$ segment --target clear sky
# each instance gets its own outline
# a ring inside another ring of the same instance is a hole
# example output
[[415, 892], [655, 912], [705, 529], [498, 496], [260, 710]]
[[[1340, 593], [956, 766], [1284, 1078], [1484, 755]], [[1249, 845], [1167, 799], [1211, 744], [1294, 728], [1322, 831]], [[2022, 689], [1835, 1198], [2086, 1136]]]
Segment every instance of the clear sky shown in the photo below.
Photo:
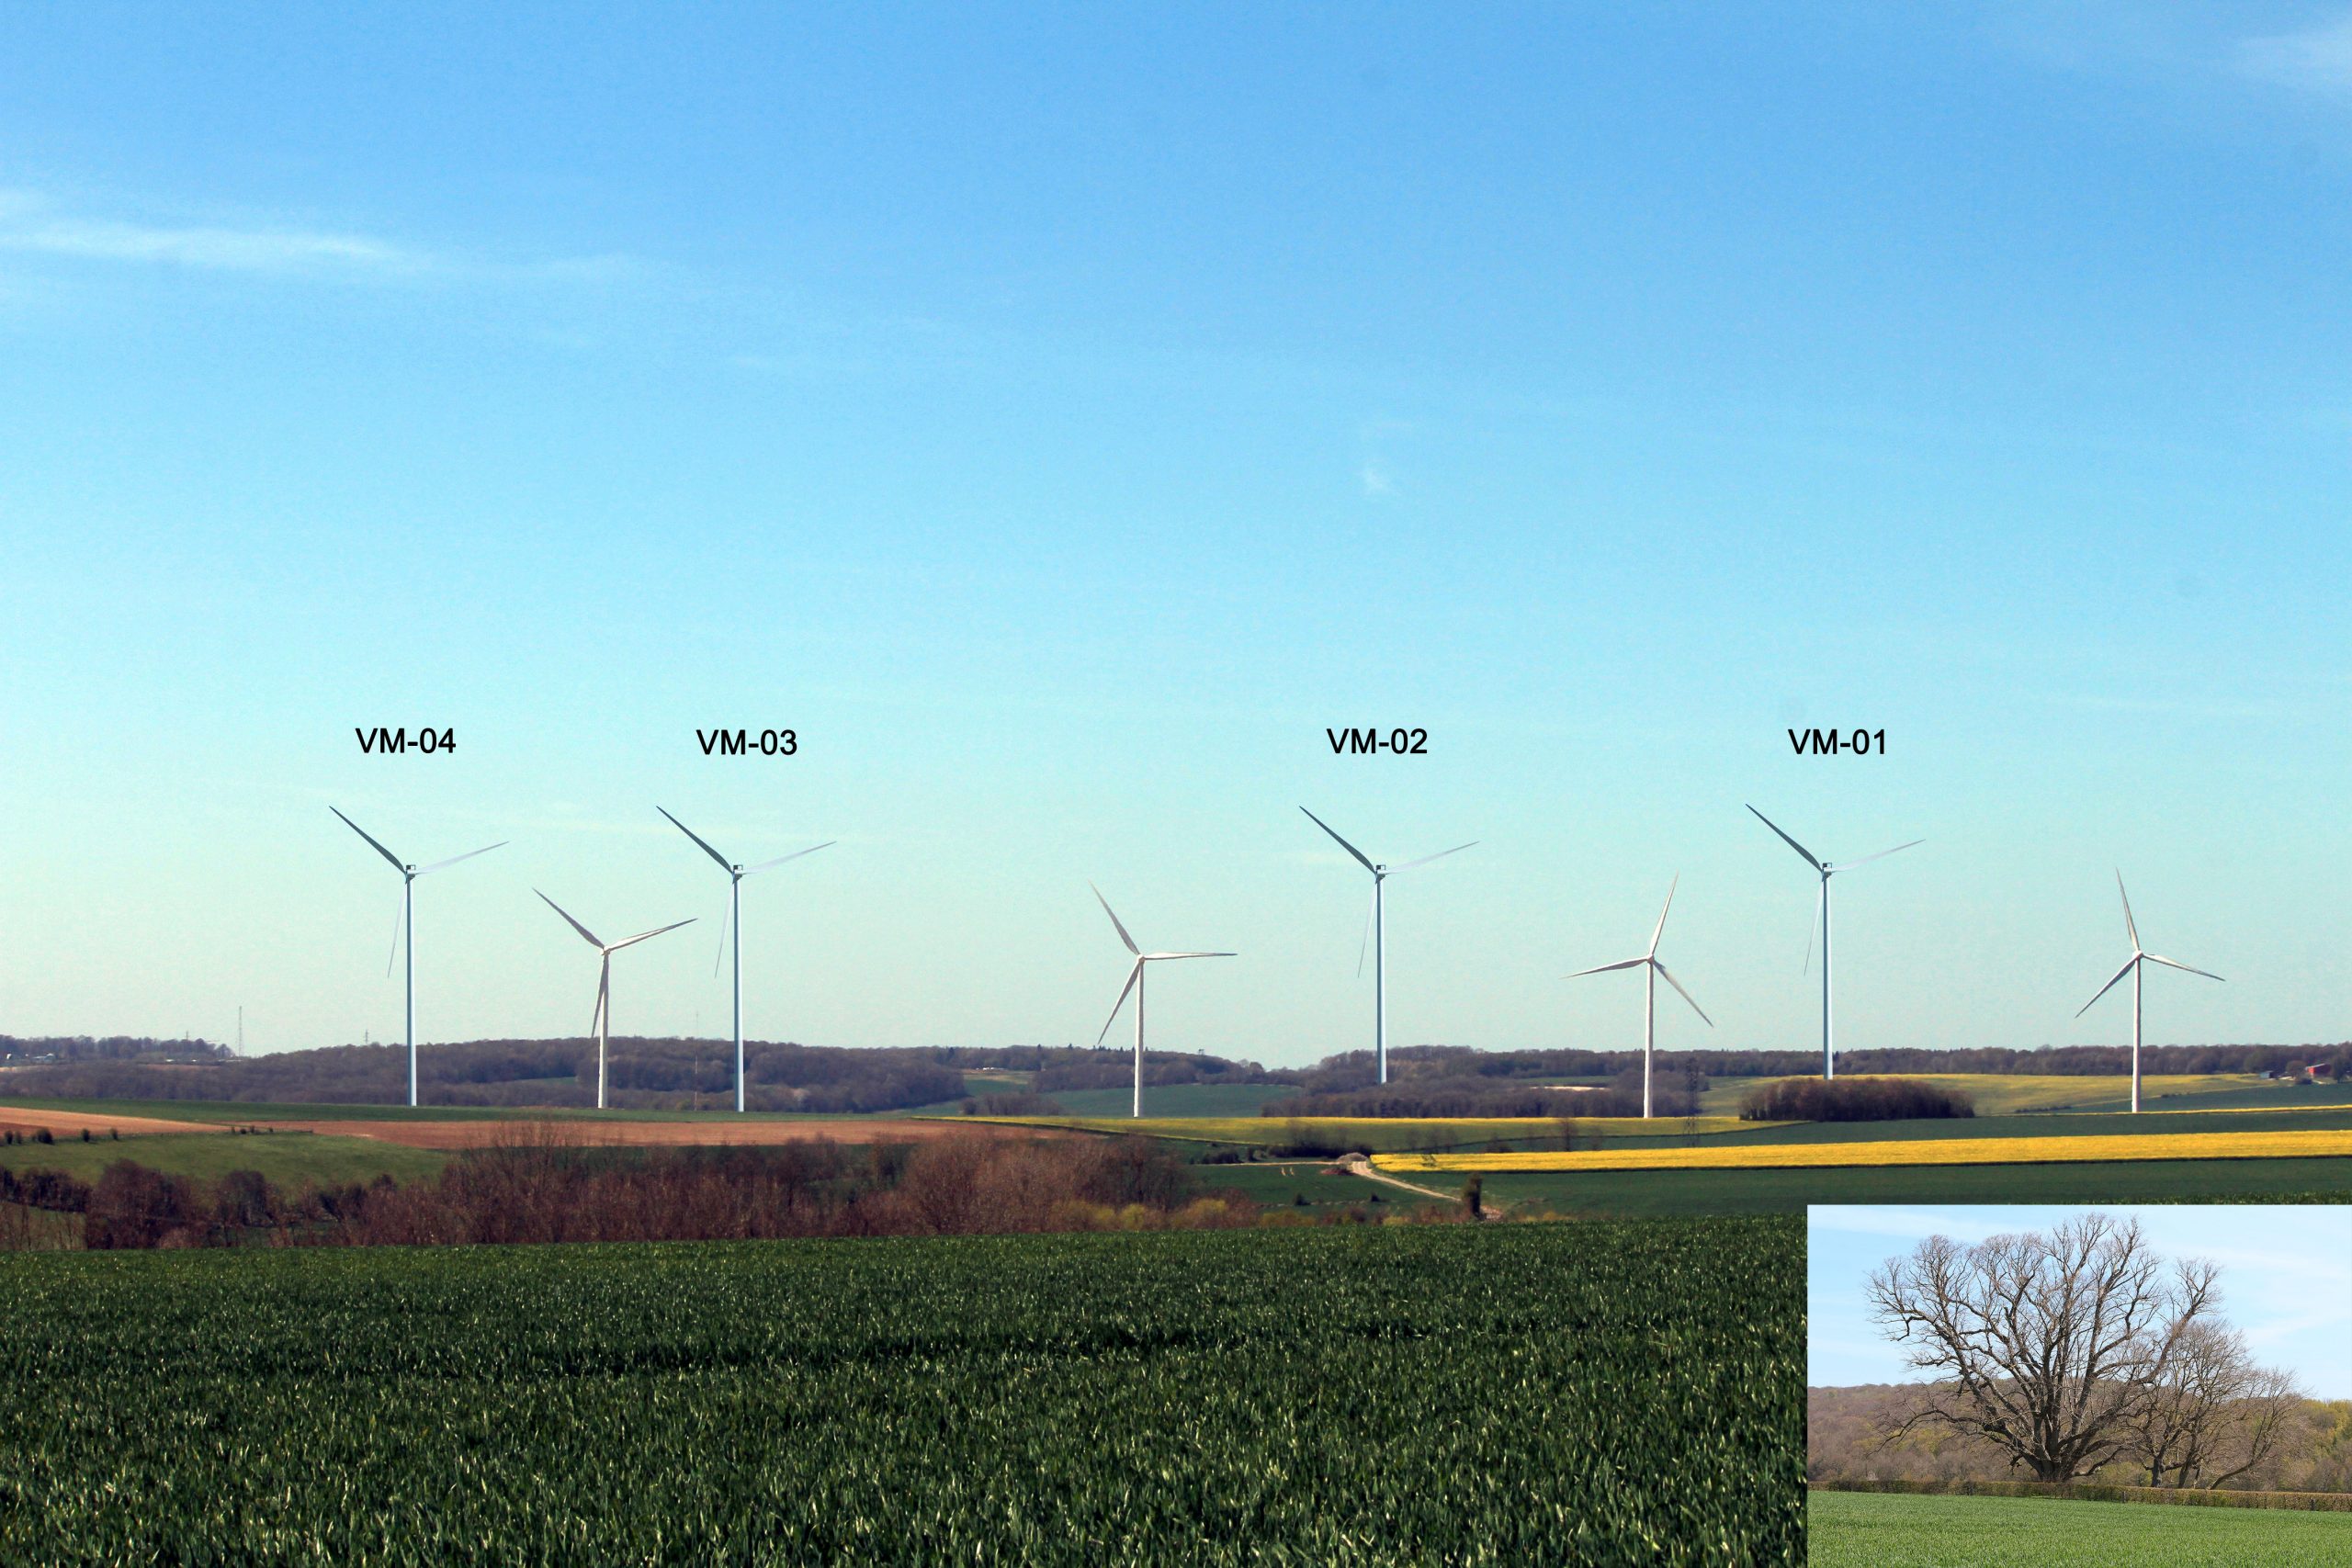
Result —
[[[2198, 1258], [2221, 1265], [2224, 1320], [2243, 1331], [2259, 1363], [2294, 1371], [2315, 1398], [2352, 1399], [2352, 1206], [2170, 1205], [2104, 1207], [2096, 1212], [2138, 1219], [2153, 1250], [2165, 1258]], [[1918, 1381], [1920, 1374], [1905, 1367], [1903, 1350], [1871, 1322], [1864, 1289], [1869, 1274], [1935, 1234], [1968, 1246], [1996, 1235], [2044, 1230], [2091, 1209], [2048, 1206], [1934, 1207], [1815, 1206], [1808, 1213], [1808, 1383], [1816, 1387]]]
[[[1369, 1042], [1370, 982], [1354, 975], [1368, 880], [1297, 813], [1304, 803], [1385, 859], [1481, 845], [1391, 886], [1392, 1038], [1494, 1046], [1639, 1043], [1639, 980], [1558, 976], [1639, 952], [1671, 875], [1683, 880], [1662, 953], [1720, 1025], [1661, 1008], [1665, 1045], [1808, 1046], [1810, 873], [1740, 808], [1751, 800], [1830, 858], [1928, 841], [1839, 884], [1840, 1041], [1945, 1046], [2124, 1040], [2128, 1000], [2071, 1017], [2127, 953], [2111, 871], [2124, 869], [2150, 946], [2229, 980], [2151, 979], [2150, 1040], [2333, 1042], [2347, 1032], [2346, 592], [2352, 536], [2352, 6], [856, 7], [150, 7], [0, 8], [0, 1031], [231, 1034], [241, 1003], [255, 1050], [397, 1034], [400, 990], [383, 973], [397, 879], [327, 813], [331, 802], [419, 863], [508, 837], [513, 846], [420, 885], [419, 1012], [427, 1040], [584, 1030], [594, 966], [532, 886], [604, 931], [703, 921], [616, 959], [616, 1030], [722, 1028], [712, 961], [724, 879], [654, 814], [662, 804], [744, 861], [833, 837], [841, 845], [751, 886], [751, 1032], [848, 1045], [1092, 1040], [1124, 969], [1091, 877], [1148, 944], [1240, 950], [1154, 977], [1154, 1042], [1294, 1063]], [[790, 761], [706, 759], [695, 728], [793, 728]], [[354, 726], [449, 726], [454, 755], [363, 758]], [[1326, 727], [1426, 728], [1426, 757], [1333, 757]], [[1887, 756], [1793, 757], [1786, 728], [1883, 729]]]

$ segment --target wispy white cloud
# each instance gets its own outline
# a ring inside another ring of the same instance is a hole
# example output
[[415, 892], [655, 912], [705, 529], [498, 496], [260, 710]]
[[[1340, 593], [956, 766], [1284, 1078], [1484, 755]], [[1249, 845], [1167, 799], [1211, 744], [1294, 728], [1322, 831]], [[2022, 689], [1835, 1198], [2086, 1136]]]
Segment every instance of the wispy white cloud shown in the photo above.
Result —
[[2239, 46], [2237, 66], [2245, 74], [2308, 90], [2329, 92], [2352, 92], [2352, 10], [2329, 21], [2298, 32], [2245, 39]]
[[392, 282], [421, 279], [537, 281], [593, 285], [619, 281], [644, 271], [633, 259], [611, 254], [551, 258], [520, 263], [491, 261], [429, 249], [362, 232], [266, 222], [244, 224], [166, 222], [70, 210], [35, 191], [0, 190], [0, 251], [132, 266], [144, 265], [244, 275]]
[[437, 270], [442, 264], [427, 253], [362, 234], [287, 227], [158, 224], [64, 213], [31, 192], [0, 192], [0, 250], [112, 262], [175, 265], [198, 269], [252, 273], [412, 276]]
[[1363, 495], [1375, 500], [1395, 494], [1395, 484], [1392, 477], [1385, 466], [1375, 459], [1361, 465], [1359, 478]]

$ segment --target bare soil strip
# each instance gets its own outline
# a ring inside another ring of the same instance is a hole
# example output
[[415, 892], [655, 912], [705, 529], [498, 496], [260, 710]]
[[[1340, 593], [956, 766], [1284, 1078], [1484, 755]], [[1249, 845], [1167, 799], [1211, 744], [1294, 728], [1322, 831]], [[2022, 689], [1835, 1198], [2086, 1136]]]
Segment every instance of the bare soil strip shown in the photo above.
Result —
[[107, 1113], [89, 1113], [0, 1105], [0, 1129], [28, 1134], [44, 1128], [54, 1134], [76, 1135], [85, 1128], [97, 1135], [118, 1131], [124, 1136], [154, 1134], [204, 1133], [228, 1133], [229, 1125]]

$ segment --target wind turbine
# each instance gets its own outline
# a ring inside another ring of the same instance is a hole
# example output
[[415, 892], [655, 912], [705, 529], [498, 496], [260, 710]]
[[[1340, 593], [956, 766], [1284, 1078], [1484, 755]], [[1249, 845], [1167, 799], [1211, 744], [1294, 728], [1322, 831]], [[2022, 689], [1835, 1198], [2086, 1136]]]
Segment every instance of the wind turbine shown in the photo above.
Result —
[[1645, 969], [1645, 1039], [1643, 1066], [1643, 1119], [1652, 1116], [1652, 1090], [1651, 1069], [1655, 1033], [1655, 983], [1662, 976], [1712, 1029], [1712, 1021], [1696, 1002], [1655, 956], [1679, 880], [1679, 874], [1672, 883], [1647, 952], [1640, 957], [1591, 968], [1566, 977], [1571, 978], [1640, 966]]
[[733, 933], [733, 1027], [736, 1059], [736, 1111], [741, 1114], [746, 1111], [746, 1082], [742, 1010], [740, 901], [740, 887], [741, 880], [831, 845], [832, 840], [748, 867], [729, 861], [664, 808], [656, 808], [725, 870], [730, 876], [730, 895], [726, 919]]
[[[405, 1000], [405, 1033], [409, 1057], [409, 1105], [413, 1108], [418, 1105], [418, 1066], [414, 1019], [413, 920], [413, 888], [414, 880], [508, 843], [505, 840], [421, 867], [405, 863], [337, 809], [330, 806], [330, 810], [378, 852], [403, 876], [400, 921], [396, 940], [407, 956], [404, 982]], [[390, 956], [388, 953], [387, 976], [390, 970]]]
[[[1827, 863], [1819, 859], [1749, 805], [1748, 809], [1818, 873], [1820, 883], [1816, 919], [1824, 961], [1822, 983], [1822, 1030], [1825, 1080], [1835, 1077], [1832, 1024], [1830, 947], [1830, 881], [1832, 876], [1917, 845], [1925, 840], [1912, 840], [1849, 863]], [[1807, 967], [1812, 945], [1809, 932]]]
[[[1303, 812], [1361, 863], [1374, 877], [1374, 893], [1369, 925], [1375, 973], [1375, 1055], [1378, 1081], [1384, 1085], [1388, 1081], [1385, 1043], [1385, 934], [1383, 888], [1387, 876], [1423, 865], [1476, 845], [1476, 840], [1394, 867], [1374, 863], [1303, 806]], [[1360, 942], [1359, 976], [1363, 961], [1363, 946]]]
[[596, 1109], [606, 1108], [606, 1061], [609, 1018], [609, 981], [611, 954], [624, 948], [694, 922], [693, 919], [666, 925], [607, 945], [537, 888], [534, 892], [601, 953], [600, 979], [594, 1021], [597, 1037], [598, 1065]]
[[1236, 956], [1232, 952], [1184, 952], [1142, 953], [1099, 890], [1090, 884], [1122, 941], [1135, 959], [1120, 995], [1098, 1038], [1099, 1046], [1132, 990], [1136, 999], [1134, 1089], [1131, 1115], [1140, 1119], [1145, 1042], [1144, 973], [1148, 963], [1181, 959]]
[[2222, 982], [2222, 977], [2142, 950], [2128, 898], [2118, 869], [2116, 875], [2132, 951], [2132, 957], [2075, 1016], [2080, 1017], [2129, 973], [2133, 978], [2133, 993], [2131, 1111], [2136, 1114], [2141, 1109], [2141, 1070], [2143, 966], [2150, 962]]

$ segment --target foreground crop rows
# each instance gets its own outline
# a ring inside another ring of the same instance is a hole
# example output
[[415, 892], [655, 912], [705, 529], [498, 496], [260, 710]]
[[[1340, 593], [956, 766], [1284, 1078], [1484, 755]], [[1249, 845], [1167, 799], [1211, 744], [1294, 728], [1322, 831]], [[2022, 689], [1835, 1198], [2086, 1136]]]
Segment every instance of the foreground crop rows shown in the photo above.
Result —
[[0, 1258], [0, 1381], [13, 1404], [0, 1446], [0, 1561], [697, 1562], [1215, 1563], [1795, 1563], [1803, 1561], [1803, 1229], [1792, 1220], [1712, 1221], [702, 1246], [23, 1256]]

